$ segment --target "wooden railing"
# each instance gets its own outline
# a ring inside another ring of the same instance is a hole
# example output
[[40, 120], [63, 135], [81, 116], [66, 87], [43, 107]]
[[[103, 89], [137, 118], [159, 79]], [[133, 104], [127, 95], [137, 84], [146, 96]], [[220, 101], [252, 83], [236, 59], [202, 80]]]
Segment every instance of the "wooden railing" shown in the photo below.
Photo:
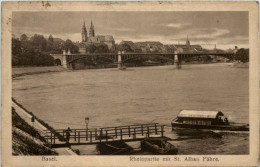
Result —
[[[57, 129], [54, 131], [46, 131], [46, 134], [45, 139], [47, 139], [52, 144], [56, 144], [61, 142], [63, 141], [58, 140], [57, 136], [55, 134], [60, 133], [58, 134], [62, 135], [66, 143], [88, 143], [107, 142], [113, 140], [127, 140], [131, 139], [134, 140], [138, 140], [138, 138], [150, 137], [152, 135], [159, 135], [163, 137], [164, 133], [164, 126], [166, 125], [158, 125], [158, 123], [154, 123], [152, 124], [145, 124], [131, 125], [123, 126], [109, 127], [105, 127], [97, 129], [70, 129], [70, 132], [66, 134], [67, 129]], [[68, 138], [69, 140], [66, 139]]]

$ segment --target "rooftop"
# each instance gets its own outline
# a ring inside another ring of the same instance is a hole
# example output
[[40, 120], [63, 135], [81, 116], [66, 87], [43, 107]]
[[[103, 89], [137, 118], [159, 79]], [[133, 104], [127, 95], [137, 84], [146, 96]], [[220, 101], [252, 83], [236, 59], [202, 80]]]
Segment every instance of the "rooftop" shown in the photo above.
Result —
[[214, 119], [218, 116], [220, 115], [221, 116], [225, 115], [220, 111], [207, 111], [191, 110], [183, 110], [179, 113], [178, 117], [194, 118], [210, 118]]

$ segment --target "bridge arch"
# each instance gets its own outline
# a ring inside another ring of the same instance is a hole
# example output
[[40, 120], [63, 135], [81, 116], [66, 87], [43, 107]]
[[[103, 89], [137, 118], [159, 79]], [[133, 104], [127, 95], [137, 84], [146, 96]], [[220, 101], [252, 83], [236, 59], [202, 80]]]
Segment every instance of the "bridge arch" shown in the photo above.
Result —
[[62, 63], [61, 59], [58, 58], [54, 60], [54, 65], [61, 66], [62, 64]]

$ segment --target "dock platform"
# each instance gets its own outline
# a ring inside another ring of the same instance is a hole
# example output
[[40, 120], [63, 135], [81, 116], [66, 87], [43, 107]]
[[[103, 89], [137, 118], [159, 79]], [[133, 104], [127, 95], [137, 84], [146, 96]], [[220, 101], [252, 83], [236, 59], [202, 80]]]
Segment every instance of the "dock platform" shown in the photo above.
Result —
[[[51, 130], [45, 130], [45, 134], [44, 138], [50, 143], [53, 148], [64, 147], [69, 147], [73, 145], [90, 145], [102, 143], [107, 143], [115, 141], [122, 141], [126, 142], [135, 141], [140, 141], [146, 138], [152, 137], [156, 137], [160, 138], [164, 137], [164, 125], [160, 125], [157, 123], [150, 124], [143, 124], [131, 125], [111, 127], [107, 127], [91, 129], [70, 129], [68, 133], [68, 129], [58, 129], [50, 131]], [[69, 138], [68, 136], [69, 133]]]

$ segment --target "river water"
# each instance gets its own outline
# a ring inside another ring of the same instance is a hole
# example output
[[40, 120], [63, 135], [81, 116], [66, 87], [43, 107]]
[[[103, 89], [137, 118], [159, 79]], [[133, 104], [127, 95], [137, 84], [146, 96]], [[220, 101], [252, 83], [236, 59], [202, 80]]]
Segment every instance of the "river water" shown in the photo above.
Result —
[[[18, 77], [13, 80], [13, 97], [26, 108], [40, 118], [55, 128], [85, 128], [85, 124], [84, 120], [86, 116], [90, 118], [89, 128], [95, 128], [111, 126], [159, 122], [157, 123], [170, 125], [171, 120], [176, 117], [181, 109], [208, 110], [220, 110], [229, 116], [229, 120], [233, 122], [245, 123], [249, 123], [249, 72], [248, 68], [235, 68], [230, 64], [205, 64], [201, 65], [183, 65], [181, 70], [176, 69], [175, 66], [146, 67], [138, 68], [129, 68], [124, 71], [113, 69], [103, 69], [71, 71], [30, 75]], [[176, 139], [183, 137], [188, 139], [171, 142], [179, 148], [179, 154], [249, 154], [249, 137], [248, 133], [231, 133], [215, 132], [221, 135], [221, 137], [217, 137], [211, 133], [203, 132], [180, 132], [172, 131], [169, 126], [166, 130], [166, 136]], [[75, 148], [79, 149], [82, 154], [96, 154], [95, 146], [81, 146]], [[138, 150], [140, 143], [129, 143]]]

